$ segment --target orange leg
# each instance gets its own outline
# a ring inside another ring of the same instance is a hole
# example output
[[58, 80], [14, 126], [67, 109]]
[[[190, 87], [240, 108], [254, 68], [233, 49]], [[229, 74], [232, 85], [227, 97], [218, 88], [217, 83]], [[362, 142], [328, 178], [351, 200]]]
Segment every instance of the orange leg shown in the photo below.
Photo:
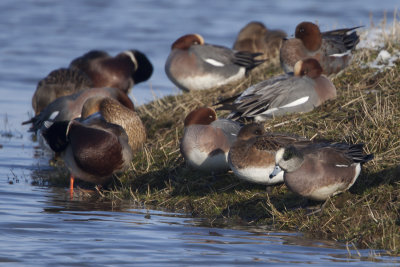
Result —
[[72, 174], [70, 177], [70, 197], [71, 199], [73, 198], [74, 188], [73, 190], [74, 184], [74, 178]]

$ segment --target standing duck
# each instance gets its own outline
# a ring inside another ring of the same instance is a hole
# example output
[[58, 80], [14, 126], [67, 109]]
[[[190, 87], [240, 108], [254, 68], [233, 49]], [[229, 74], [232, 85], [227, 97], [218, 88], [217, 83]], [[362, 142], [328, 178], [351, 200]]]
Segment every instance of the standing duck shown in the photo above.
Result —
[[241, 126], [239, 123], [225, 119], [217, 119], [216, 111], [208, 107], [201, 107], [189, 113], [185, 119], [184, 124], [184, 133], [180, 145], [180, 150], [187, 163], [194, 168], [200, 170], [213, 173], [219, 173], [229, 170], [229, 166], [227, 162], [228, 151], [235, 140]]
[[70, 172], [70, 190], [71, 198], [73, 194], [74, 179], [77, 178], [98, 185], [104, 185], [110, 182], [113, 174], [123, 171], [129, 168], [133, 155], [132, 150], [128, 143], [128, 137], [123, 128], [118, 125], [105, 122], [103, 119], [94, 120], [79, 122], [75, 120], [50, 122], [46, 121], [44, 129], [42, 131], [42, 135], [53, 151], [60, 154]]
[[317, 143], [313, 143], [301, 148], [290, 145], [279, 149], [276, 154], [275, 160], [277, 165], [276, 171], [270, 176], [273, 180], [276, 172], [284, 171], [284, 182], [290, 190], [300, 195], [314, 200], [323, 201], [330, 197], [347, 190], [354, 184], [361, 171], [361, 165], [373, 159], [373, 154], [367, 155], [363, 153], [363, 144], [355, 144], [321, 142]]
[[165, 66], [165, 70], [168, 77], [176, 86], [185, 91], [207, 89], [219, 86], [239, 80], [245, 77], [246, 73], [263, 62], [263, 60], [256, 60], [255, 57], [261, 54], [241, 51], [234, 51], [228, 48], [224, 47], [205, 43], [203, 37], [198, 34], [189, 34], [181, 37], [172, 44], [171, 51], [167, 59]]
[[282, 67], [286, 73], [293, 72], [294, 65], [300, 60], [311, 57], [317, 59], [322, 67], [323, 73], [327, 75], [338, 72], [345, 68], [349, 63], [351, 59], [351, 51], [355, 49], [355, 47], [359, 41], [359, 37], [355, 31], [358, 27], [340, 29], [324, 32], [321, 33], [319, 27], [313, 23], [309, 22], [303, 22], [298, 24], [295, 31], [295, 38], [289, 39], [284, 41], [280, 50], [280, 59]]
[[151, 77], [153, 70], [153, 66], [147, 57], [141, 52], [137, 50], [130, 50], [119, 53], [117, 56], [113, 57], [109, 56], [106, 52], [102, 51], [93, 50], [73, 60], [70, 64], [69, 69], [77, 69], [83, 72], [90, 77], [95, 87], [111, 87], [118, 88], [127, 94], [134, 85], [147, 80]]

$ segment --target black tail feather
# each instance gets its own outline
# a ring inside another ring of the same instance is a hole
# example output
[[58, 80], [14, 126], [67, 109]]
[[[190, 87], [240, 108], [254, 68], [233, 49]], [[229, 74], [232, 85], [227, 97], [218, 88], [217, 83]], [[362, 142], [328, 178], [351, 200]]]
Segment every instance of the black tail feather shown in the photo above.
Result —
[[52, 124], [49, 128], [44, 128], [42, 131], [42, 135], [46, 141], [53, 151], [57, 152], [61, 152], [65, 150], [68, 145], [67, 130], [69, 126], [70, 121], [57, 121]]

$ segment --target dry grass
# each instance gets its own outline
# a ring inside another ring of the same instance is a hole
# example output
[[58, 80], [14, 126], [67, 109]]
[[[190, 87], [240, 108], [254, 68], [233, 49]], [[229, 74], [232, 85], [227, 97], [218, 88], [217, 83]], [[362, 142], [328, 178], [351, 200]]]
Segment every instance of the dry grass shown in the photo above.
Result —
[[[240, 83], [204, 91], [193, 92], [161, 98], [137, 109], [148, 131], [148, 141], [143, 152], [139, 153], [132, 163], [132, 170], [119, 177], [119, 182], [112, 191], [106, 192], [105, 197], [115, 199], [130, 199], [142, 204], [180, 211], [190, 212], [195, 216], [209, 217], [211, 224], [219, 220], [226, 220], [237, 223], [270, 225], [272, 229], [293, 230], [300, 231], [315, 237], [321, 237], [356, 244], [361, 248], [384, 249], [393, 254], [400, 254], [400, 71], [399, 61], [394, 68], [377, 73], [375, 69], [363, 68], [361, 63], [374, 61], [378, 51], [364, 49], [357, 51], [352, 65], [338, 75], [331, 77], [338, 90], [338, 99], [331, 101], [309, 113], [272, 119], [264, 125], [269, 131], [295, 133], [309, 138], [316, 137], [354, 143], [364, 143], [366, 152], [375, 154], [375, 159], [364, 166], [362, 173], [353, 187], [347, 192], [330, 199], [323, 211], [313, 215], [307, 215], [310, 205], [314, 204], [289, 192], [283, 184], [275, 187], [268, 194], [265, 187], [241, 181], [231, 173], [215, 176], [192, 170], [186, 166], [179, 152], [179, 140], [182, 134], [184, 116], [196, 107], [212, 105], [221, 97], [229, 96], [242, 91], [251, 85], [281, 72], [279, 66], [271, 66], [265, 65], [252, 72], [250, 76]], [[385, 50], [392, 51], [399, 48], [399, 24], [395, 23], [391, 32], [385, 36]]]

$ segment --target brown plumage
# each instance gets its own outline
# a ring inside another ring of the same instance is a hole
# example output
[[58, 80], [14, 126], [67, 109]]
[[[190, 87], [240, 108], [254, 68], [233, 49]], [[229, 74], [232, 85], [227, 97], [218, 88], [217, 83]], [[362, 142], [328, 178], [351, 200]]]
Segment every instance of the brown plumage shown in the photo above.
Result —
[[107, 184], [111, 179], [113, 174], [120, 172], [129, 168], [133, 155], [132, 151], [128, 143], [128, 138], [122, 127], [100, 120], [95, 120], [79, 122], [74, 120], [70, 121], [58, 121], [45, 128], [41, 133], [54, 152], [59, 152], [71, 174], [71, 183], [76, 178], [99, 185]]
[[84, 119], [88, 118], [91, 115], [98, 112], [104, 120], [110, 123], [116, 124], [121, 126], [125, 131], [128, 136], [129, 140], [129, 144], [134, 152], [135, 151], [140, 150], [146, 140], [146, 131], [144, 126], [140, 118], [137, 113], [133, 110], [127, 108], [114, 99], [106, 97], [94, 97], [87, 100], [83, 106], [82, 111], [81, 118]]
[[69, 68], [72, 69], [76, 69], [80, 70], [90, 77], [94, 84], [94, 87], [112, 87], [117, 88], [127, 93], [134, 85], [147, 80], [151, 77], [153, 71], [153, 67], [150, 61], [144, 54], [137, 50], [129, 50], [120, 53], [114, 57], [109, 56], [106, 52], [93, 50], [87, 53], [82, 56], [75, 59], [71, 62]]
[[278, 150], [276, 154], [276, 163], [284, 172], [284, 182], [290, 190], [302, 196], [312, 199], [321, 201], [339, 193], [349, 189], [355, 182], [361, 171], [361, 165], [373, 159], [373, 154], [367, 155], [363, 153], [363, 144], [354, 144], [322, 142], [311, 143], [303, 147], [295, 147], [291, 145], [285, 147]]
[[71, 95], [59, 97], [52, 102], [40, 113], [29, 120], [22, 123], [22, 124], [26, 124], [33, 123], [29, 131], [36, 132], [42, 128], [43, 124], [46, 120], [59, 121], [65, 121], [74, 119], [80, 117], [81, 115], [83, 105], [87, 99], [91, 98], [96, 96], [109, 97], [113, 98], [117, 100], [123, 105], [132, 110], [134, 110], [134, 106], [132, 102], [126, 94], [122, 91], [118, 89], [114, 88], [92, 88], [83, 90]]
[[93, 83], [89, 77], [85, 74], [79, 70], [73, 70], [64, 68], [60, 68], [49, 73], [46, 77], [39, 81], [35, 92], [32, 98], [32, 106], [35, 112], [35, 115], [37, 115], [49, 104], [56, 99], [62, 96], [70, 95], [84, 89], [91, 88], [93, 87]]
[[277, 150], [290, 144], [295, 144], [301, 146], [309, 142], [306, 138], [301, 137], [276, 133], [265, 133], [264, 127], [260, 124], [253, 123], [243, 126], [239, 132], [236, 142], [231, 147], [228, 157], [230, 166], [232, 170], [238, 177], [251, 182], [266, 184], [274, 184], [283, 182], [283, 173], [271, 179], [269, 176], [273, 171], [275, 164], [275, 155]]
[[246, 51], [254, 53], [261, 53], [264, 54], [258, 57], [260, 58], [269, 60], [278, 59], [279, 52], [283, 39], [287, 36], [286, 33], [280, 30], [270, 30], [261, 22], [254, 21], [249, 23], [241, 29], [233, 46], [233, 49], [239, 51]]
[[359, 41], [359, 37], [355, 31], [358, 27], [335, 30], [321, 33], [319, 27], [313, 23], [309, 22], [303, 22], [298, 24], [295, 31], [295, 37], [284, 41], [280, 50], [280, 59], [282, 67], [286, 73], [293, 72], [293, 67], [299, 60], [312, 57], [318, 60], [323, 69], [323, 73], [328, 75], [334, 73], [336, 73], [345, 68], [349, 64], [352, 57], [351, 52], [355, 47]]

